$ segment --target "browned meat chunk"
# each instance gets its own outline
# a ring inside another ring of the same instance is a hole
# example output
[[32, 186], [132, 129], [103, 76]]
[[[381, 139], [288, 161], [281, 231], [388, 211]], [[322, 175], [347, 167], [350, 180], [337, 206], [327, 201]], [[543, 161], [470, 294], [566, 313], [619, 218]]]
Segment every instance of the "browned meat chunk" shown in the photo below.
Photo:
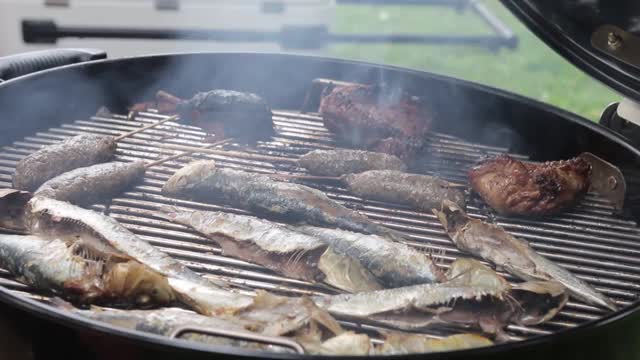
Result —
[[507, 155], [502, 155], [493, 159], [485, 161], [471, 169], [468, 174], [471, 187], [494, 209], [500, 214], [537, 216], [548, 215], [560, 212], [573, 205], [582, 194], [586, 193], [590, 185], [591, 166], [588, 162], [579, 157], [563, 161], [555, 161], [538, 164], [525, 163], [514, 159]]
[[346, 144], [359, 148], [383, 152], [408, 160], [414, 157], [416, 153], [424, 146], [425, 136], [429, 131], [431, 126], [431, 118], [422, 100], [406, 93], [393, 92], [389, 89], [379, 85], [367, 85], [355, 84], [336, 87], [321, 99], [320, 111], [326, 127], [337, 136], [338, 140]]

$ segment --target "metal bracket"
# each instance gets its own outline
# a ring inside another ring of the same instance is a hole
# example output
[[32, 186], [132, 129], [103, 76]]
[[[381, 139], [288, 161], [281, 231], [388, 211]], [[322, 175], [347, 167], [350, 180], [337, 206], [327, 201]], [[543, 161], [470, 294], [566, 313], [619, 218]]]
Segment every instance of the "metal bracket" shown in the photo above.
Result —
[[304, 348], [296, 341], [287, 338], [274, 336], [268, 336], [250, 332], [238, 331], [222, 329], [217, 329], [205, 328], [194, 326], [182, 326], [177, 328], [168, 335], [172, 338], [177, 338], [184, 333], [191, 332], [202, 334], [204, 335], [217, 336], [239, 340], [250, 341], [279, 346], [288, 348], [293, 350], [299, 354], [305, 354]]
[[597, 28], [591, 36], [591, 44], [597, 49], [605, 53], [622, 62], [640, 69], [640, 39], [634, 35], [625, 31], [622, 29], [613, 25], [604, 25]]
[[581, 153], [580, 157], [589, 163], [592, 169], [591, 181], [591, 185], [589, 190], [599, 194], [610, 201], [616, 211], [622, 211], [624, 205], [626, 193], [626, 182], [622, 173], [617, 167], [589, 152]]

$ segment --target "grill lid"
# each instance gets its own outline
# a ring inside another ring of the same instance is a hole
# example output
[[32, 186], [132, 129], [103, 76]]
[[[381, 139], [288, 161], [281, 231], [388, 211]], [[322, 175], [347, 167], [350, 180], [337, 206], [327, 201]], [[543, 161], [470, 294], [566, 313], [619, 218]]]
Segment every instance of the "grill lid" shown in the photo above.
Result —
[[533, 32], [559, 54], [591, 76], [636, 102], [640, 102], [640, 2], [633, 0], [501, 0], [503, 4]]

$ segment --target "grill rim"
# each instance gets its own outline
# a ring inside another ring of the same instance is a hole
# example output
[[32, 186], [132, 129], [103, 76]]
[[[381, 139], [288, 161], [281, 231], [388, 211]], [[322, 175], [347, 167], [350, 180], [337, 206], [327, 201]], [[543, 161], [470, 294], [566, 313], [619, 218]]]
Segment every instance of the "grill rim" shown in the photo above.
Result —
[[[273, 53], [227, 52], [197, 52], [199, 53], [158, 54], [117, 59], [99, 60], [62, 66], [29, 74], [0, 83], [0, 91], [13, 86], [54, 74], [77, 71], [88, 72], [91, 67], [122, 65], [137, 59], [171, 59], [198, 56], [208, 57], [225, 56], [255, 57], [257, 63], [264, 59], [296, 58], [300, 61], [314, 61], [320, 63], [346, 64], [381, 70], [396, 72], [412, 77], [416, 77], [426, 80], [440, 80], [457, 87], [467, 87], [481, 92], [495, 95], [509, 102], [513, 102], [535, 108], [545, 113], [552, 114], [597, 134], [621, 147], [636, 159], [640, 159], [640, 149], [636, 149], [622, 136], [614, 132], [566, 110], [534, 99], [482, 84], [434, 73], [375, 63], [327, 57]], [[169, 338], [144, 332], [117, 327], [65, 312], [45, 304], [14, 293], [0, 285], [0, 302], [14, 306], [43, 318], [75, 327], [80, 329], [87, 328], [128, 340], [141, 341], [171, 349], [189, 350], [208, 354], [248, 356], [266, 358], [298, 358], [332, 358], [323, 356], [275, 354], [234, 347], [217, 346]], [[503, 354], [518, 349], [530, 348], [543, 344], [555, 343], [586, 334], [591, 330], [601, 329], [613, 323], [630, 322], [633, 315], [640, 314], [640, 298], [622, 309], [571, 328], [564, 328], [547, 335], [541, 335], [523, 340], [474, 349], [450, 351], [439, 353], [421, 353], [406, 355], [386, 355], [379, 358], [428, 358], [432, 359], [448, 357]]]

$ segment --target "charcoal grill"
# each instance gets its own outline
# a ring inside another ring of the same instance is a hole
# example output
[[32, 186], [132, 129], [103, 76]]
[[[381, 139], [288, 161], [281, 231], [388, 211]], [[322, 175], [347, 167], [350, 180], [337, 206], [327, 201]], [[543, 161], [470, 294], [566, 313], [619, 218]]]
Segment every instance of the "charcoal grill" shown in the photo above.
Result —
[[[625, 137], [563, 110], [493, 88], [433, 74], [373, 64], [295, 55], [231, 53], [170, 54], [111, 60], [96, 60], [41, 70], [56, 65], [99, 57], [99, 52], [72, 51], [62, 54], [40, 53], [37, 61], [27, 57], [12, 75], [20, 75], [35, 67], [40, 71], [10, 80], [0, 85], [0, 147], [0, 187], [9, 187], [16, 162], [41, 147], [81, 133], [119, 135], [166, 118], [152, 110], [131, 115], [126, 110], [131, 104], [148, 99], [160, 88], [185, 98], [202, 89], [225, 88], [256, 92], [264, 96], [274, 109], [275, 136], [252, 147], [232, 143], [224, 146], [233, 153], [217, 155], [198, 153], [150, 168], [142, 183], [105, 204], [93, 204], [92, 209], [109, 214], [139, 236], [209, 278], [222, 279], [244, 290], [262, 289], [293, 296], [330, 293], [328, 289], [278, 275], [262, 267], [224, 256], [217, 245], [180, 225], [171, 224], [153, 215], [159, 205], [174, 204], [191, 208], [246, 213], [222, 204], [209, 204], [165, 198], [159, 192], [165, 179], [193, 159], [214, 159], [220, 166], [261, 173], [300, 174], [305, 172], [290, 162], [310, 150], [337, 146], [317, 112], [318, 97], [308, 96], [314, 79], [323, 78], [366, 83], [384, 82], [427, 97], [435, 110], [435, 130], [428, 136], [427, 147], [414, 170], [464, 184], [466, 169], [483, 156], [507, 153], [521, 160], [542, 161], [568, 158], [587, 150], [620, 167], [628, 184], [624, 212], [615, 215], [610, 202], [590, 192], [575, 208], [556, 216], [539, 219], [513, 218], [490, 215], [477, 198], [472, 198], [467, 210], [472, 217], [491, 220], [529, 242], [533, 248], [597, 287], [622, 308], [614, 314], [572, 299], [556, 317], [541, 326], [508, 326], [513, 342], [481, 349], [418, 356], [426, 358], [513, 358], [568, 357], [592, 358], [640, 356], [635, 339], [640, 327], [638, 295], [640, 290], [640, 151]], [[65, 356], [79, 349], [93, 353], [122, 347], [131, 353], [161, 357], [260, 356], [269, 357], [275, 354], [204, 345], [131, 331], [69, 315], [49, 306], [49, 298], [15, 281], [6, 271], [0, 271], [0, 300], [6, 307], [6, 315], [19, 320], [20, 328], [31, 335], [41, 351]], [[402, 205], [360, 199], [334, 183], [305, 182], [346, 206], [361, 211], [375, 221], [410, 235], [409, 244], [433, 255], [444, 267], [463, 253], [455, 249], [433, 214], [415, 211]], [[165, 145], [205, 146], [206, 134], [196, 127], [170, 122], [125, 139], [118, 144], [117, 161], [154, 160], [177, 153]], [[345, 327], [376, 331], [375, 325], [341, 318]], [[51, 346], [64, 341], [69, 347]], [[436, 337], [447, 333], [433, 332]]]

